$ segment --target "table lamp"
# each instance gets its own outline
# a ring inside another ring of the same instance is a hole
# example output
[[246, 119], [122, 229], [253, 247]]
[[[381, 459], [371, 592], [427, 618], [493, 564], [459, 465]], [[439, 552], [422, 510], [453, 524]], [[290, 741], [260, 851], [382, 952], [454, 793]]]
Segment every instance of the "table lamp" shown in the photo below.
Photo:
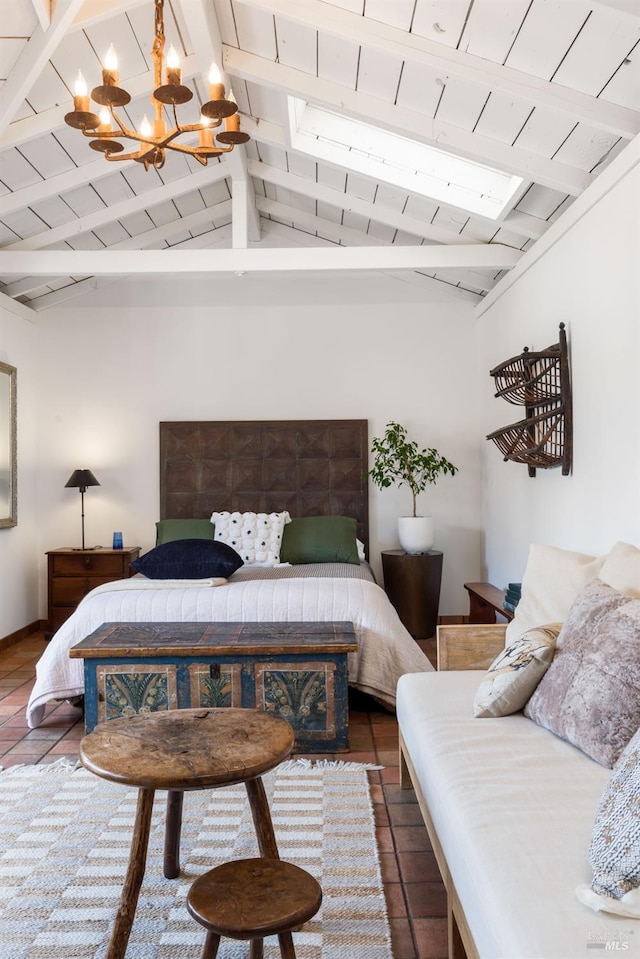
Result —
[[78, 488], [81, 495], [81, 512], [82, 534], [82, 549], [85, 550], [84, 516], [84, 494], [88, 486], [100, 486], [99, 482], [91, 471], [87, 469], [75, 469], [71, 476], [65, 485], [65, 488]]

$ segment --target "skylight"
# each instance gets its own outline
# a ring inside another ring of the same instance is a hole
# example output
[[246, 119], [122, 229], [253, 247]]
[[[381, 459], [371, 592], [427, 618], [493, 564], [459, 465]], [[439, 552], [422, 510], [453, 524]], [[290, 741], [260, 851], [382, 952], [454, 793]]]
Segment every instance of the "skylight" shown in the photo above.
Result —
[[510, 205], [522, 184], [522, 179], [410, 139], [312, 105], [298, 98], [288, 97], [290, 135], [292, 147], [317, 159], [323, 159], [376, 179], [391, 183], [408, 191], [496, 220]]

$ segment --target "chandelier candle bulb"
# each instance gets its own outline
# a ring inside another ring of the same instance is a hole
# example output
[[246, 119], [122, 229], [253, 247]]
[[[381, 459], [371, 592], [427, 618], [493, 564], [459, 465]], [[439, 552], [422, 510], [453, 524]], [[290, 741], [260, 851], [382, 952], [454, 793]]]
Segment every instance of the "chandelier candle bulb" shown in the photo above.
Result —
[[234, 114], [226, 118], [226, 132], [238, 132], [240, 129], [240, 118], [238, 113]]
[[81, 71], [79, 69], [74, 88], [74, 109], [79, 112], [90, 112], [90, 99], [86, 82]]
[[118, 86], [119, 81], [118, 64], [117, 56], [113, 47], [113, 44], [109, 48], [105, 57], [105, 65], [102, 71], [102, 75], [103, 85], [108, 86]]
[[103, 108], [100, 112], [99, 116], [100, 120], [100, 124], [97, 131], [99, 133], [112, 132], [113, 128], [111, 123], [111, 119], [110, 114], [107, 108]]
[[[202, 147], [213, 147], [213, 130], [208, 126], [204, 125], [203, 129], [199, 130], [199, 145]], [[205, 122], [208, 118], [201, 118], [201, 123]]]
[[173, 45], [169, 49], [167, 56], [166, 79], [166, 83], [169, 85], [181, 85], [181, 76], [180, 59]]
[[217, 100], [224, 99], [225, 95], [225, 89], [224, 85], [221, 81], [221, 75], [219, 69], [215, 63], [212, 62], [209, 73], [209, 94], [210, 100]]

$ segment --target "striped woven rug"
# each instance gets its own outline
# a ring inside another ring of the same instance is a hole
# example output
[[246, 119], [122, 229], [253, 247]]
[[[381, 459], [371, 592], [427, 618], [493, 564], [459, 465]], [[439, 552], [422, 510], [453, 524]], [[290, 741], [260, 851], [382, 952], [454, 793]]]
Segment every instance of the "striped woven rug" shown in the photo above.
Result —
[[[127, 863], [138, 791], [106, 782], [80, 768], [72, 769], [59, 765], [14, 767], [0, 774], [0, 956], [4, 959], [103, 959]], [[321, 911], [293, 937], [298, 959], [391, 959], [392, 955], [366, 769], [362, 765], [293, 760], [264, 777], [281, 856], [313, 873], [324, 889]], [[222, 861], [258, 855], [244, 786], [216, 790], [185, 793], [180, 876], [172, 881], [162, 876], [165, 792], [157, 794], [146, 870], [126, 959], [199, 959], [205, 932], [186, 912], [185, 895], [193, 879]], [[218, 959], [244, 959], [248, 954], [248, 944], [223, 940]], [[265, 940], [265, 959], [280, 957], [276, 937]]]

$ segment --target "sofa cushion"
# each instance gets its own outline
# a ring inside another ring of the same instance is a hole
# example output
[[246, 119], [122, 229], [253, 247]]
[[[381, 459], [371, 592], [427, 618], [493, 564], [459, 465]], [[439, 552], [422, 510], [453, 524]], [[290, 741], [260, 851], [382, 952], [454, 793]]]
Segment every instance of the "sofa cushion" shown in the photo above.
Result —
[[558, 638], [553, 662], [525, 706], [525, 715], [579, 748], [601, 764], [611, 768], [640, 725], [640, 600], [627, 596], [596, 579], [587, 585], [573, 603]]
[[575, 890], [579, 900], [597, 911], [602, 911], [636, 918], [640, 918], [640, 732], [637, 732], [622, 753], [601, 798], [598, 808], [588, 857], [593, 871], [592, 885], [582, 884]]
[[614, 545], [609, 553], [604, 558], [604, 562], [598, 576], [602, 581], [626, 594], [640, 597], [640, 549], [625, 542], [619, 541]]
[[605, 557], [599, 557], [545, 545], [531, 544], [529, 551], [527, 563], [522, 582], [522, 594], [512, 621], [506, 628], [506, 644], [508, 645], [529, 629], [546, 624], [564, 621], [573, 601], [587, 583], [599, 576]]
[[474, 700], [474, 715], [479, 718], [506, 716], [523, 708], [552, 662], [557, 638], [562, 624], [558, 623], [530, 629], [499, 654], [489, 668], [479, 687]]

